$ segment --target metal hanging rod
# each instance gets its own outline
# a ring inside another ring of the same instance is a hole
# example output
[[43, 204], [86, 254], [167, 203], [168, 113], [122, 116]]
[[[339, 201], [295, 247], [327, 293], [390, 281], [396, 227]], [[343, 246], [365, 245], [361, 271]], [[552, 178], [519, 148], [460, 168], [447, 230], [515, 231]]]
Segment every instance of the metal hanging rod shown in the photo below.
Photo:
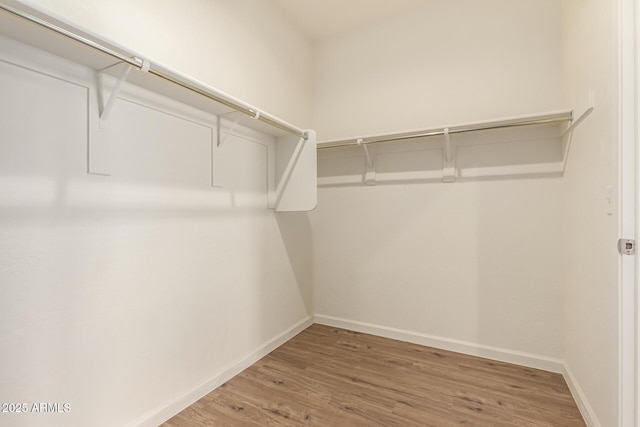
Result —
[[317, 150], [361, 145], [401, 141], [434, 136], [441, 136], [447, 134], [454, 134], [488, 130], [492, 130], [535, 125], [549, 124], [567, 122], [572, 122], [573, 118], [573, 111], [569, 110], [556, 112], [493, 121], [481, 122], [470, 124], [437, 128], [398, 133], [334, 140], [317, 143]]
[[[206, 97], [218, 103], [226, 106], [262, 122], [296, 136], [307, 139], [307, 132], [279, 118], [261, 110], [234, 97], [171, 69], [152, 63], [147, 72], [165, 80]], [[145, 65], [146, 61], [133, 55], [128, 56], [126, 53], [122, 53], [40, 18], [19, 9], [0, 3], [0, 9], [42, 27], [103, 53], [141, 70]]]

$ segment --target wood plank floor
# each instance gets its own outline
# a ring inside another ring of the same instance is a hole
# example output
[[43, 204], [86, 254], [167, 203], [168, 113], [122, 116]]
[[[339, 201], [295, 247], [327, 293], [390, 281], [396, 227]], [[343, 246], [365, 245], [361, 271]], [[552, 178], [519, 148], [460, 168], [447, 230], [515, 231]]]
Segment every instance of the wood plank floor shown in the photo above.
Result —
[[233, 426], [320, 426], [324, 427], [395, 426], [585, 426], [562, 375], [504, 363], [315, 324], [223, 385], [165, 423], [164, 427]]

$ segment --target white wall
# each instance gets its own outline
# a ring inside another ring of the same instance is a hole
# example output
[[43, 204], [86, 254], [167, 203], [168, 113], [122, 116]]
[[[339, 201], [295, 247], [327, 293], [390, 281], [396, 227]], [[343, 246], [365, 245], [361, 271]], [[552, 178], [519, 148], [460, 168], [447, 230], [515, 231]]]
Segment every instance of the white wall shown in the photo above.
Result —
[[84, 0], [80, 2], [71, 0], [27, 0], [26, 3], [50, 10], [66, 19], [161, 63], [191, 76], [284, 119], [302, 128], [308, 128], [310, 124], [310, 110], [312, 53], [310, 43], [270, 1], [258, 0], [192, 0], [176, 2], [147, 0], [136, 1], [120, 0]]
[[318, 209], [311, 215], [315, 255], [314, 307], [317, 314], [427, 335], [444, 340], [453, 340], [555, 358], [562, 357], [562, 244], [557, 238], [561, 233], [561, 187], [557, 178], [538, 180], [420, 184], [351, 188], [329, 188], [320, 190]]
[[[104, 131], [112, 146], [112, 176], [87, 175], [87, 145], [90, 92], [95, 91], [93, 72], [13, 44], [0, 37], [0, 129], [0, 280], [2, 291], [0, 302], [0, 402], [33, 403], [69, 403], [71, 411], [65, 414], [2, 414], [0, 423], [18, 426], [118, 426], [147, 421], [153, 425], [210, 389], [241, 364], [253, 361], [254, 354], [304, 321], [311, 313], [309, 226], [303, 214], [276, 215], [267, 208], [267, 152], [274, 138], [246, 130], [248, 138], [231, 138], [225, 142], [225, 188], [211, 188], [211, 156], [215, 124], [214, 117], [129, 87], [118, 100]], [[114, 15], [103, 15], [100, 22], [115, 26], [118, 21]], [[264, 28], [280, 22], [265, 14]], [[161, 53], [167, 46], [146, 40]], [[219, 53], [216, 62], [222, 67], [226, 59]], [[85, 12], [99, 21], [93, 8]], [[237, 65], [236, 58], [229, 54], [229, 63]], [[154, 3], [147, 10], [163, 9]]]
[[[617, 181], [616, 148], [617, 86], [616, 79], [617, 67], [616, 2], [600, 0], [580, 1], [565, 0], [563, 4], [565, 95], [568, 102], [577, 103], [592, 89], [595, 93], [595, 108], [593, 113], [577, 130], [574, 136], [564, 181], [565, 239], [571, 243], [566, 252], [566, 323], [565, 354], [566, 362], [588, 402], [596, 425], [617, 426], [618, 393], [618, 291], [616, 239], [617, 231]], [[608, 185], [612, 185], [611, 215], [607, 215], [608, 205], [606, 198]]]
[[[460, 173], [465, 175], [474, 167], [477, 173], [452, 184], [441, 183], [442, 152], [425, 142], [421, 152], [416, 143], [407, 145], [400, 153], [379, 153], [386, 148], [376, 146], [378, 170], [392, 176], [405, 169], [422, 168], [422, 178], [409, 183], [382, 180], [377, 187], [367, 187], [349, 178], [365, 172], [363, 153], [354, 149], [322, 152], [319, 162], [320, 179], [329, 185], [320, 188], [318, 208], [310, 214], [314, 244], [314, 309], [319, 315], [402, 330], [439, 339], [526, 353], [542, 359], [563, 357], [564, 258], [562, 185], [558, 165], [561, 156], [558, 141], [526, 145], [532, 135], [520, 132], [513, 143], [458, 149]], [[320, 140], [334, 137], [390, 131], [562, 109], [561, 10], [557, 1], [490, 1], [484, 2], [462, 1], [429, 1], [424, 8], [403, 17], [319, 43], [318, 48], [314, 119]], [[549, 166], [546, 172], [527, 174], [528, 162]]]
[[[431, 2], [421, 11], [320, 42], [316, 56], [317, 80], [313, 114], [319, 140], [448, 124], [541, 111], [584, 106], [590, 90], [595, 93], [595, 112], [575, 131], [563, 179], [540, 176], [521, 179], [525, 165], [518, 162], [515, 150], [497, 156], [465, 157], [471, 166], [505, 166], [512, 162], [505, 176], [469, 177], [449, 186], [438, 182], [442, 158], [436, 143], [420, 151], [414, 144], [396, 151], [375, 147], [379, 187], [361, 186], [365, 165], [362, 152], [352, 149], [320, 154], [319, 167], [321, 182], [318, 208], [311, 216], [314, 240], [314, 309], [320, 315], [438, 338], [519, 351], [566, 360], [569, 379], [589, 425], [615, 426], [618, 422], [618, 290], [616, 241], [617, 235], [617, 26], [617, 2], [595, 0], [586, 2], [568, 0], [563, 2]], [[543, 159], [543, 148], [523, 150], [529, 160], [554, 163], [552, 158]], [[407, 184], [396, 180], [404, 174], [414, 181]]]
[[555, 1], [458, 0], [454, 1], [427, 0], [422, 8], [371, 26], [318, 42], [315, 57], [315, 85], [313, 101], [313, 126], [320, 141], [334, 138], [404, 130], [525, 114], [562, 108], [560, 24], [559, 3]]

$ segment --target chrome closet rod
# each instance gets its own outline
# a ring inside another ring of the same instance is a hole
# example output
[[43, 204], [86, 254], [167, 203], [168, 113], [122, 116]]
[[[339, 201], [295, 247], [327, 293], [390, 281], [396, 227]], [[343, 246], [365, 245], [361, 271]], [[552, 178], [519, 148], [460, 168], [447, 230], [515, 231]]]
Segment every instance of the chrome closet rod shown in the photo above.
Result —
[[[306, 132], [272, 115], [240, 101], [222, 92], [198, 82], [177, 78], [164, 71], [154, 68], [152, 64], [148, 71], [151, 74], [206, 97], [235, 110], [293, 135], [306, 139]], [[130, 57], [56, 25], [43, 19], [7, 5], [0, 3], [0, 9], [40, 26], [101, 52], [139, 69], [143, 68], [143, 60], [138, 58]]]
[[504, 122], [493, 124], [487, 123], [483, 124], [471, 125], [454, 126], [447, 128], [440, 128], [433, 130], [427, 130], [386, 135], [357, 138], [352, 138], [334, 141], [329, 141], [325, 143], [318, 143], [318, 150], [360, 145], [361, 144], [371, 144], [391, 142], [407, 140], [426, 137], [445, 135], [445, 129], [448, 129], [449, 135], [453, 134], [470, 132], [488, 130], [492, 130], [516, 127], [545, 124], [559, 123], [573, 120], [573, 116], [572, 112], [566, 112], [557, 114], [550, 117], [534, 119], [524, 119], [506, 123]]

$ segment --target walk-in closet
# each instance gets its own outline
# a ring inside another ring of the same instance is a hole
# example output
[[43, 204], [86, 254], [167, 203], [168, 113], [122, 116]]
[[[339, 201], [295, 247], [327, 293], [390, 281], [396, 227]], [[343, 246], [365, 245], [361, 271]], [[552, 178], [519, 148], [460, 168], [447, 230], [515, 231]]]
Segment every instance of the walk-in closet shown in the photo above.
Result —
[[423, 425], [637, 427], [639, 423], [636, 251], [639, 9], [635, 0], [191, 0], [175, 2], [109, 0], [0, 0], [0, 426], [360, 426]]

